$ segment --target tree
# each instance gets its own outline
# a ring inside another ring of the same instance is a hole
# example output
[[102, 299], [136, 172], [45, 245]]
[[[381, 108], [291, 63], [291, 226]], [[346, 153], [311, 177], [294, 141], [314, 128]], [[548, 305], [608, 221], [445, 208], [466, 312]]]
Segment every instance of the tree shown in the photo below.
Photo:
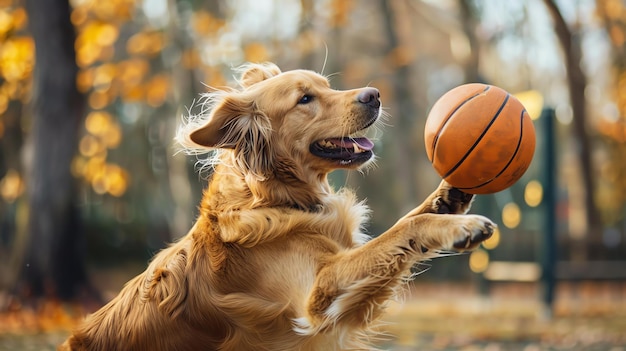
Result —
[[610, 95], [615, 103], [616, 110], [606, 118], [601, 119], [598, 128], [611, 155], [609, 172], [604, 172], [606, 195], [602, 200], [603, 210], [603, 218], [608, 226], [622, 227], [622, 232], [626, 232], [626, 226], [619, 224], [620, 220], [624, 224], [623, 209], [626, 203], [626, 62], [626, 42], [625, 38], [626, 32], [626, 4], [620, 1], [604, 0], [596, 0], [597, 12], [606, 30], [612, 49], [612, 56], [613, 68]]
[[392, 3], [383, 0], [378, 2], [384, 25], [384, 35], [388, 44], [387, 50], [392, 60], [394, 67], [392, 79], [394, 91], [394, 96], [397, 106], [396, 126], [397, 130], [395, 132], [397, 139], [393, 144], [394, 152], [397, 156], [396, 158], [395, 171], [397, 175], [400, 188], [407, 196], [400, 197], [402, 211], [410, 209], [412, 204], [417, 196], [417, 192], [415, 184], [416, 175], [410, 163], [405, 162], [411, 158], [411, 156], [405, 145], [411, 145], [412, 133], [413, 130], [411, 118], [417, 109], [411, 95], [410, 78], [411, 80], [410, 63], [407, 59], [406, 48], [401, 42], [395, 26], [396, 20], [396, 14]]
[[32, 106], [32, 129], [29, 137], [32, 148], [32, 162], [29, 166], [28, 192], [29, 214], [25, 252], [24, 250], [14, 291], [22, 299], [45, 297], [57, 297], [63, 300], [70, 300], [90, 290], [83, 258], [83, 237], [79, 212], [77, 208], [75, 183], [71, 174], [70, 165], [77, 149], [78, 135], [84, 112], [84, 97], [77, 91], [76, 80], [78, 69], [75, 60], [75, 32], [70, 20], [70, 6], [66, 0], [26, 0], [30, 29], [35, 42], [36, 60]]
[[579, 38], [570, 30], [554, 0], [543, 0], [554, 22], [554, 29], [563, 52], [565, 64], [570, 101], [573, 115], [573, 129], [574, 135], [579, 143], [578, 154], [583, 183], [584, 202], [586, 209], [586, 217], [588, 232], [593, 235], [599, 233], [601, 225], [600, 220], [593, 196], [594, 192], [593, 167], [591, 157], [591, 144], [586, 125], [586, 111], [585, 88], [587, 84], [587, 79], [581, 67], [582, 50]]
[[460, 18], [459, 18], [463, 32], [468, 42], [470, 50], [468, 57], [464, 63], [465, 79], [466, 82], [481, 82], [482, 80], [479, 73], [479, 49], [480, 43], [476, 35], [476, 29], [478, 20], [474, 9], [470, 0], [459, 0], [458, 4], [460, 11]]

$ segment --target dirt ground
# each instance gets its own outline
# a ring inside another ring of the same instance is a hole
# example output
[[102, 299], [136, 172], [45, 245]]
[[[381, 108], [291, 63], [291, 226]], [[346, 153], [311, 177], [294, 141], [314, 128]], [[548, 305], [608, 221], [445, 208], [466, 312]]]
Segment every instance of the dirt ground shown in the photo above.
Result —
[[[390, 337], [379, 345], [385, 350], [404, 351], [414, 350], [427, 351], [433, 350], [538, 351], [543, 350], [626, 351], [626, 282], [596, 282], [562, 283], [558, 285], [555, 305], [551, 314], [539, 300], [539, 289], [537, 285], [525, 283], [492, 285], [488, 296], [479, 295], [475, 286], [469, 284], [435, 283], [418, 283], [408, 292], [404, 302], [390, 304], [383, 329]], [[64, 308], [51, 306], [49, 311], [54, 317], [42, 317], [35, 314], [12, 319], [0, 319], [0, 350], [52, 350], [67, 337], [67, 327], [76, 321], [63, 315]]]
[[472, 286], [452, 284], [415, 285], [405, 303], [395, 304], [389, 309], [387, 330], [396, 337], [386, 345], [389, 350], [405, 351], [412, 350], [440, 350], [537, 351], [541, 350], [626, 351], [626, 282], [603, 283], [582, 282], [578, 283], [563, 283], [558, 286], [554, 308], [549, 311], [539, 300], [539, 286], [532, 284], [502, 284], [492, 286], [489, 296], [480, 296]]

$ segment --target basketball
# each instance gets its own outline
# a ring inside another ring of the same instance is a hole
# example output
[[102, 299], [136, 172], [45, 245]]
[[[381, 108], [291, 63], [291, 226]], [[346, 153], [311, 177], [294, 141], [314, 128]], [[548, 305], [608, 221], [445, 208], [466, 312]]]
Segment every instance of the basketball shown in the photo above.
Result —
[[439, 175], [453, 186], [467, 193], [476, 194], [488, 194], [498, 192], [511, 186], [518, 181], [528, 168], [533, 157], [535, 146], [535, 136], [534, 127], [529, 115], [522, 104], [513, 96], [499, 87], [476, 83], [472, 83], [459, 86], [445, 93], [433, 106], [428, 116], [425, 126], [425, 145], [428, 158]]

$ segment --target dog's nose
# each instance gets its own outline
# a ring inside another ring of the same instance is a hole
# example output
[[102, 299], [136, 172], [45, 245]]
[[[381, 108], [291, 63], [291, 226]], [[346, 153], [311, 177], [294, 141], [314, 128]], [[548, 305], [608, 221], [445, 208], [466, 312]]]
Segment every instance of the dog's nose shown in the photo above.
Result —
[[357, 98], [359, 102], [367, 105], [373, 108], [379, 108], [381, 104], [380, 101], [380, 94], [378, 89], [369, 87], [371, 88], [365, 88], [358, 94]]

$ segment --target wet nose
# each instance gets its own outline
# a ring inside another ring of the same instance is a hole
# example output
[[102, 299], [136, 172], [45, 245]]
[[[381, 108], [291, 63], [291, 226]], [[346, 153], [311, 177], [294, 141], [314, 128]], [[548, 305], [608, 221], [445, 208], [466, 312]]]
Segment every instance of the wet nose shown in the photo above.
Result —
[[373, 108], [379, 108], [381, 104], [380, 101], [380, 94], [377, 88], [365, 88], [357, 95], [357, 100], [361, 103], [365, 104]]

